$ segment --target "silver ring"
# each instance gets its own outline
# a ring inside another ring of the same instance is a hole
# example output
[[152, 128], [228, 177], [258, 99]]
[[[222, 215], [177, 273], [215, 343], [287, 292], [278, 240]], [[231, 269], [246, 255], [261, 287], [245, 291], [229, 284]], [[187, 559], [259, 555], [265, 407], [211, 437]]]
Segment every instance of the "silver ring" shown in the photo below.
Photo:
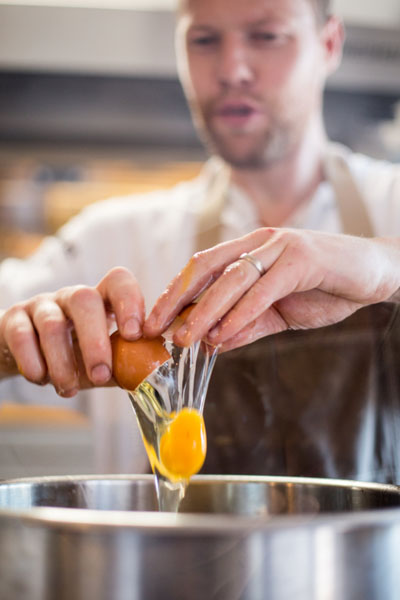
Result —
[[250, 254], [248, 253], [244, 253], [240, 255], [239, 260], [244, 260], [246, 261], [256, 268], [256, 269], [260, 275], [260, 277], [264, 275], [265, 271], [265, 270], [260, 260], [259, 260]]

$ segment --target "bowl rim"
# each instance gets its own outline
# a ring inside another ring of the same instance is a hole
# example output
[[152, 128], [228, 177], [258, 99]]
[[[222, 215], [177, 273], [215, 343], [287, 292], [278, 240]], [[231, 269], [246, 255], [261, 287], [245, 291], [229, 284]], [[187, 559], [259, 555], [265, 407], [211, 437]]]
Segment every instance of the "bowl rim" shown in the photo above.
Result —
[[[165, 513], [154, 511], [139, 511], [107, 510], [59, 507], [34, 507], [26, 509], [0, 508], [0, 526], [16, 523], [31, 527], [41, 527], [62, 532], [101, 533], [117, 532], [124, 530], [141, 535], [185, 536], [189, 535], [210, 536], [245, 535], [286, 530], [297, 528], [315, 529], [328, 526], [347, 533], [362, 529], [400, 525], [400, 507], [396, 507], [369, 509], [355, 512], [315, 513], [306, 513], [302, 515], [249, 515], [214, 513]], [[210, 482], [217, 484], [265, 483], [270, 484], [286, 484], [368, 490], [393, 493], [400, 496], [400, 486], [352, 480], [303, 477], [223, 475], [198, 475], [192, 478], [190, 486]], [[95, 481], [113, 482], [130, 481], [142, 481], [148, 484], [155, 479], [153, 475], [125, 474], [97, 475], [74, 475], [29, 477], [4, 480], [0, 481], [0, 489], [12, 485], [27, 485], [55, 483], [66, 484]]]

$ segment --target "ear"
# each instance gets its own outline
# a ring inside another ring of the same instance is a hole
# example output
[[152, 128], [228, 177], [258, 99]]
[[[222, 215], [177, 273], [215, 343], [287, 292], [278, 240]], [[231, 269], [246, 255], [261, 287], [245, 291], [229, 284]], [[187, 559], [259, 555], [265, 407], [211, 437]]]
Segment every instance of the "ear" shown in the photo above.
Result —
[[321, 30], [321, 40], [325, 56], [326, 70], [326, 75], [328, 76], [334, 72], [339, 66], [341, 62], [345, 37], [344, 26], [342, 20], [335, 16], [330, 16], [324, 25]]

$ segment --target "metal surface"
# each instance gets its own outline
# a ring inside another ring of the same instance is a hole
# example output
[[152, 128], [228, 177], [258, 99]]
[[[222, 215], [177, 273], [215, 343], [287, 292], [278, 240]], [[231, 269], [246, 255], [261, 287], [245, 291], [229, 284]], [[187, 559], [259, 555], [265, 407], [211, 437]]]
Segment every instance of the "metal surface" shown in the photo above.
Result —
[[341, 481], [279, 478], [197, 477], [190, 486], [182, 508], [186, 514], [163, 514], [156, 512], [156, 501], [152, 477], [113, 476], [105, 478], [46, 478], [0, 483], [0, 600], [161, 600], [293, 600], [394, 600], [399, 598], [400, 576], [398, 561], [400, 550], [400, 491], [398, 487]]

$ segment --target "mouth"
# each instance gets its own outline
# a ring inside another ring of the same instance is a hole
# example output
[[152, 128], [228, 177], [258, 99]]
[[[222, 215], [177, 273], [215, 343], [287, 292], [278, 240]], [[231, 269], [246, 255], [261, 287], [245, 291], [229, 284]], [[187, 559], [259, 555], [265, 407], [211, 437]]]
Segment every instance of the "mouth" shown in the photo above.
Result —
[[254, 109], [247, 105], [227, 105], [217, 112], [219, 115], [224, 117], [237, 116], [248, 116], [254, 112]]
[[225, 102], [218, 107], [215, 112], [215, 116], [217, 120], [231, 127], [238, 128], [242, 128], [251, 124], [260, 113], [258, 109], [250, 103], [246, 102], [234, 101], [236, 102]]

